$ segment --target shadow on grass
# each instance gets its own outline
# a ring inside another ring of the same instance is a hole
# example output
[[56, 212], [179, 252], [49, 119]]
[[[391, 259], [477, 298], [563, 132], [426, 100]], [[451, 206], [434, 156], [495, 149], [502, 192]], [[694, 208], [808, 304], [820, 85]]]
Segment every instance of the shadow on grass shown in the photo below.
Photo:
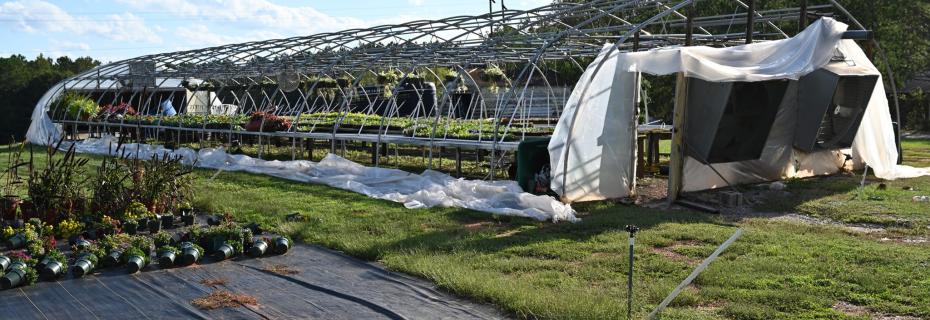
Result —
[[606, 233], [626, 233], [625, 226], [632, 224], [646, 231], [664, 223], [693, 224], [710, 224], [724, 226], [734, 226], [715, 216], [691, 211], [665, 211], [629, 206], [614, 205], [610, 207], [597, 209], [581, 216], [581, 221], [576, 223], [561, 223], [541, 222], [525, 218], [490, 216], [486, 213], [462, 210], [449, 213], [448, 217], [461, 223], [463, 227], [434, 231], [413, 236], [388, 244], [376, 250], [382, 252], [395, 252], [413, 249], [432, 251], [443, 253], [464, 249], [485, 253], [493, 253], [503, 251], [513, 247], [521, 247], [544, 243], [561, 241], [584, 242]]

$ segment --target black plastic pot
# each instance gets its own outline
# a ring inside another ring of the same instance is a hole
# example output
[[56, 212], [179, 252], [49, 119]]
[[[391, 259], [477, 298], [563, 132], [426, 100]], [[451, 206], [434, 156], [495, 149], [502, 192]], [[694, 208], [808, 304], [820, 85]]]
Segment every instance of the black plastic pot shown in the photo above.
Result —
[[161, 268], [169, 268], [174, 266], [175, 260], [177, 256], [175, 252], [168, 250], [163, 251], [159, 252], [158, 263]]
[[159, 219], [150, 219], [148, 223], [148, 229], [150, 233], [154, 234], [160, 232], [162, 227], [162, 221]]
[[252, 257], [257, 258], [263, 256], [266, 252], [269, 246], [267, 242], [261, 239], [259, 239], [254, 242], [249, 251], [249, 255]]
[[147, 218], [140, 218], [137, 220], [138, 224], [137, 231], [142, 231], [147, 230], [149, 219]]
[[66, 269], [65, 265], [57, 261], [47, 260], [43, 262], [43, 266], [40, 270], [41, 276], [45, 279], [52, 280], [57, 278], [63, 274]]
[[74, 245], [75, 245], [77, 251], [81, 251], [88, 250], [92, 244], [89, 241], [81, 239], [76, 241]]
[[174, 227], [175, 217], [172, 215], [165, 215], [161, 217], [162, 227], [166, 229], [170, 229]]
[[101, 264], [105, 267], [112, 267], [118, 265], [121, 257], [122, 256], [122, 252], [118, 250], [112, 250], [108, 255], [103, 258]]
[[179, 211], [182, 217], [185, 216], [193, 216], [194, 210], [193, 208], [180, 208]]
[[135, 235], [138, 231], [138, 223], [125, 223], [123, 226], [123, 231], [128, 234], [131, 235]]
[[26, 244], [26, 239], [24, 235], [22, 234], [16, 234], [8, 239], [5, 244], [7, 248], [7, 249], [12, 250], [18, 249], [24, 247]]
[[222, 217], [214, 215], [213, 216], [209, 216], [207, 220], [207, 224], [210, 226], [215, 226], [220, 225], [222, 221]]
[[187, 247], [182, 250], [182, 254], [178, 262], [179, 265], [186, 266], [191, 265], [199, 261], [201, 256], [200, 251], [193, 247]]
[[141, 271], [145, 266], [145, 261], [143, 257], [136, 255], [132, 255], [127, 260], [127, 268], [130, 274], [135, 273]]
[[10, 267], [10, 264], [13, 262], [8, 257], [4, 256], [0, 256], [0, 274], [1, 274], [6, 271], [6, 269]]
[[235, 249], [232, 245], [228, 244], [224, 244], [218, 247], [215, 255], [217, 259], [223, 260], [231, 258], [235, 253]]
[[74, 276], [78, 278], [90, 273], [93, 271], [94, 266], [92, 262], [84, 256], [77, 259], [71, 267], [71, 271]]
[[18, 286], [24, 282], [26, 274], [25, 270], [19, 269], [12, 269], [7, 273], [0, 277], [0, 289], [4, 290], [13, 288]]
[[274, 240], [274, 246], [273, 251], [277, 254], [282, 254], [286, 253], [289, 249], [291, 245], [288, 239], [284, 237], [279, 237]]
[[195, 220], [195, 216], [192, 214], [188, 215], [185, 215], [180, 218], [185, 226], [190, 226], [194, 224]]

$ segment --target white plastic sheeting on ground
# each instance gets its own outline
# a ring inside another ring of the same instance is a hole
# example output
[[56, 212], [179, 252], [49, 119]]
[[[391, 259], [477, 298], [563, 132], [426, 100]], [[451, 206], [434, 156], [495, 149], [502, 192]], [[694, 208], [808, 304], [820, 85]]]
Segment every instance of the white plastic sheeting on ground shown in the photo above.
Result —
[[[562, 116], [558, 128], [598, 126], [600, 109], [615, 108], [611, 104], [616, 100], [620, 108], [634, 110], [638, 83], [632, 80], [637, 73], [665, 75], [681, 72], [688, 76], [714, 82], [747, 81], [751, 82], [784, 79], [795, 80], [828, 64], [837, 51], [846, 57], [846, 61], [879, 73], [854, 41], [841, 39], [848, 25], [823, 17], [793, 38], [725, 48], [695, 47], [663, 48], [649, 51], [612, 55], [599, 72], [606, 74], [589, 75], [590, 67], [573, 93], [564, 113], [577, 112], [579, 116]], [[721, 179], [710, 167], [690, 157], [686, 158], [683, 187], [686, 192], [726, 186], [727, 182], [735, 184], [762, 182], [785, 178], [834, 173], [845, 163], [843, 153], [852, 153], [854, 161], [867, 163], [879, 178], [890, 179], [930, 175], [930, 170], [896, 165], [898, 153], [883, 83], [879, 80], [851, 150], [836, 150], [807, 154], [792, 148], [797, 114], [797, 83], [792, 83], [771, 131], [761, 159], [712, 165], [726, 180]], [[559, 135], [557, 130], [549, 147], [570, 144], [569, 155], [591, 162], [584, 164], [597, 167], [597, 159], [614, 156], [592, 141], [596, 137], [588, 135], [576, 136]], [[583, 172], [579, 179], [595, 181], [602, 177], [614, 178], [617, 174], [614, 168]], [[602, 105], [576, 103], [581, 112], [574, 110], [573, 101], [584, 100], [575, 96], [596, 95], [588, 100]], [[633, 123], [627, 113], [618, 112], [621, 116], [603, 121], [626, 121], [628, 126]], [[623, 162], [620, 167], [631, 166], [635, 163], [633, 157], [616, 157]], [[611, 92], [611, 99], [596, 97], [601, 92]], [[559, 163], [558, 153], [552, 153], [552, 164]], [[586, 94], [588, 85], [600, 89]], [[635, 148], [629, 146], [623, 153], [632, 154]], [[622, 92], [622, 97], [613, 99], [613, 92]], [[568, 199], [582, 199], [587, 195], [574, 195]], [[601, 83], [607, 79], [614, 79], [612, 85]], [[553, 179], [553, 189], [558, 186], [559, 179]], [[615, 138], [617, 145], [627, 139]], [[598, 192], [588, 191], [592, 196], [601, 196]], [[632, 183], [626, 182], [625, 188], [632, 188]], [[553, 175], [558, 173], [553, 164]]]
[[[225, 171], [242, 171], [273, 176], [290, 180], [323, 184], [360, 193], [370, 197], [402, 203], [408, 208], [414, 209], [439, 206], [464, 208], [501, 215], [527, 217], [539, 220], [566, 221], [577, 221], [574, 210], [570, 207], [549, 196], [539, 196], [523, 192], [515, 181], [488, 181], [457, 179], [436, 171], [427, 170], [420, 174], [413, 174], [401, 170], [367, 167], [331, 154], [319, 162], [303, 161], [267, 161], [243, 155], [230, 155], [221, 148], [215, 149], [209, 148], [196, 151], [186, 148], [173, 150], [158, 146], [139, 144], [125, 144], [120, 147], [119, 154], [145, 159], [155, 155], [171, 154], [181, 156], [187, 164], [195, 163], [199, 167], [218, 169]], [[94, 154], [117, 155], [117, 139], [107, 136], [100, 139], [90, 139], [74, 143], [77, 152]]]
[[583, 74], [569, 98], [548, 146], [552, 178], [550, 187], [562, 196], [562, 200], [566, 202], [599, 200], [629, 196], [635, 183], [635, 124], [634, 126], [637, 75], [626, 72], [617, 72], [617, 60], [618, 52], [607, 45]]

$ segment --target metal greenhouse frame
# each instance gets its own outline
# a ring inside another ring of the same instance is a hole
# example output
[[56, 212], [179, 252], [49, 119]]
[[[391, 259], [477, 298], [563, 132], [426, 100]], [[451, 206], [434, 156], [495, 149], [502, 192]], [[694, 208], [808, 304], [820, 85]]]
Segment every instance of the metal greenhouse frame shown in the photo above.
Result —
[[[50, 99], [46, 107], [54, 121], [63, 125], [69, 138], [75, 140], [106, 133], [142, 140], [148, 136], [182, 144], [194, 141], [214, 141], [225, 145], [257, 142], [260, 157], [265, 144], [289, 145], [293, 159], [314, 141], [327, 141], [331, 153], [347, 143], [364, 146], [371, 153], [373, 166], [380, 166], [391, 145], [419, 148], [431, 168], [444, 149], [455, 151], [456, 171], [461, 171], [462, 150], [471, 150], [480, 166], [488, 168], [483, 177], [493, 179], [522, 141], [551, 133], [573, 85], [565, 73], [581, 73], [607, 43], [616, 42], [615, 48], [625, 52], [684, 45], [728, 46], [785, 38], [803, 28], [809, 19], [840, 12], [855, 21], [837, 2], [797, 0], [798, 7], [758, 9], [754, 0], [592, 0], [581, 4], [562, 2], [528, 10], [505, 10], [478, 16], [461, 16], [282, 39], [251, 42], [184, 51], [148, 55], [107, 64], [65, 80], [54, 89], [53, 96], [72, 91], [88, 94], [106, 111], [96, 115], [69, 112], [60, 99]], [[160, 111], [167, 100], [179, 115], [167, 116]], [[669, 128], [642, 125], [640, 131]], [[259, 123], [243, 130], [254, 118]], [[137, 116], [126, 112], [131, 107]]]

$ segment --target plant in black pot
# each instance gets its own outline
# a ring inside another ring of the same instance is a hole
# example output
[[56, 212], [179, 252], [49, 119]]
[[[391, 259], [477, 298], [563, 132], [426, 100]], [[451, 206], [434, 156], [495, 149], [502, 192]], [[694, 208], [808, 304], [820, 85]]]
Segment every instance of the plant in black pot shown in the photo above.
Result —
[[64, 254], [57, 250], [50, 250], [45, 256], [40, 265], [39, 271], [43, 279], [53, 280], [58, 278], [67, 272], [68, 259]]
[[163, 231], [158, 233], [153, 236], [154, 245], [159, 248], [165, 246], [171, 245], [173, 242], [173, 238], [171, 234], [167, 232]]
[[175, 217], [172, 213], [166, 213], [161, 216], [161, 224], [163, 228], [168, 229], [174, 229]]
[[175, 265], [175, 261], [180, 253], [181, 253], [179, 249], [169, 245], [164, 245], [166, 246], [161, 246], [158, 250], [158, 263], [161, 268], [170, 268]]
[[126, 261], [127, 269], [130, 273], [134, 273], [138, 272], [148, 265], [150, 261], [150, 257], [141, 249], [134, 247], [127, 250], [124, 254], [124, 258]]
[[273, 245], [273, 249], [274, 253], [279, 254], [284, 254], [291, 248], [292, 242], [290, 238], [285, 236], [278, 236], [274, 241]]
[[105, 252], [105, 254], [100, 260], [102, 267], [112, 267], [118, 265], [122, 262], [123, 253], [132, 245], [133, 236], [123, 233], [121, 234], [117, 234], [105, 236], [100, 242], [99, 244]]
[[162, 220], [156, 215], [152, 216], [150, 216], [148, 220], [148, 224], [147, 228], [151, 234], [155, 234], [161, 231], [162, 227]]
[[13, 260], [8, 257], [1, 255], [0, 256], [0, 275], [2, 275], [9, 267], [12, 262], [12, 261]]
[[34, 260], [27, 254], [23, 251], [13, 251], [9, 257], [12, 261], [5, 274], [0, 279], [0, 289], [4, 290], [24, 285], [33, 285], [38, 278], [38, 273], [34, 267]]
[[248, 252], [249, 256], [256, 258], [263, 256], [268, 250], [272, 243], [270, 239], [266, 238], [259, 238], [253, 242]]
[[125, 211], [123, 217], [126, 222], [133, 221], [137, 223], [136, 231], [145, 230], [148, 226], [149, 216], [150, 218], [151, 214], [146, 206], [140, 202], [134, 201], [129, 204], [129, 206]]
[[196, 244], [189, 242], [184, 242], [180, 244], [181, 252], [181, 256], [178, 261], [178, 265], [185, 266], [191, 265], [198, 262], [204, 253], [204, 249], [200, 246]]
[[126, 234], [133, 235], [137, 234], [139, 225], [138, 221], [134, 219], [126, 219], [122, 226], [123, 226], [123, 230]]
[[220, 260], [225, 260], [231, 258], [240, 254], [243, 252], [243, 246], [242, 241], [236, 240], [228, 240], [218, 247], [215, 254], [215, 257]]
[[72, 274], [76, 277], [81, 277], [92, 272], [98, 263], [98, 257], [94, 254], [90, 252], [84, 252], [77, 254], [73, 265], [72, 263], [71, 270]]

